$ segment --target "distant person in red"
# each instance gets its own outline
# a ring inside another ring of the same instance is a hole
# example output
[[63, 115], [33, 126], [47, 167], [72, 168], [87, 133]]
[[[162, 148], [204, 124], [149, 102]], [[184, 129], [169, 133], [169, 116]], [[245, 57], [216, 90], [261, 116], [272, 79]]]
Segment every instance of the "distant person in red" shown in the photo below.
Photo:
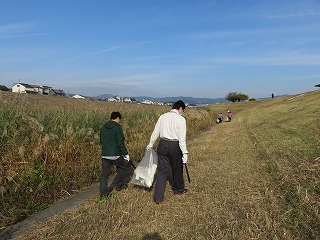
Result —
[[231, 122], [233, 116], [231, 111], [228, 111], [227, 116], [227, 121], [230, 122]]

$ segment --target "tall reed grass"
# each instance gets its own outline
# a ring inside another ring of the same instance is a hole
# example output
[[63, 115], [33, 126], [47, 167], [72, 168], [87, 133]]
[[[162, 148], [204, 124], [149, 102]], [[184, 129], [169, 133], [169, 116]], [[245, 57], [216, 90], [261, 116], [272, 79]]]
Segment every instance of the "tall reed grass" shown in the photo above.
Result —
[[[99, 181], [100, 169], [100, 153], [99, 130], [108, 119], [112, 111], [119, 111], [123, 114], [122, 124], [130, 157], [136, 162], [141, 160], [155, 124], [159, 116], [170, 109], [170, 107], [160, 106], [149, 106], [136, 104], [112, 103], [89, 100], [80, 100], [68, 98], [8, 93], [0, 93], [0, 151], [1, 159], [0, 166], [0, 217], [1, 221], [0, 230], [25, 218], [31, 214], [47, 207], [59, 199], [73, 194], [83, 188]], [[212, 125], [214, 120], [210, 112], [204, 109], [193, 108], [187, 110], [186, 118], [187, 122], [187, 134], [191, 135]]]

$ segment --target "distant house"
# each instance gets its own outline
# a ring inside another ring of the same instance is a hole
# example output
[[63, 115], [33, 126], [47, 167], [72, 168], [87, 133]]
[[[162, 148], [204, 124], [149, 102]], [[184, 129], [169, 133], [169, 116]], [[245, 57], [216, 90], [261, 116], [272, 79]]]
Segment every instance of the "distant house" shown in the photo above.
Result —
[[63, 90], [59, 89], [52, 89], [52, 87], [46, 86], [34, 85], [23, 83], [16, 83], [12, 88], [12, 92], [23, 93], [29, 93], [42, 95], [61, 96], [65, 96], [65, 94]]
[[125, 98], [124, 97], [123, 102], [128, 103], [132, 103], [132, 100], [129, 98]]
[[154, 102], [155, 105], [158, 105], [163, 106], [165, 104], [161, 102]]
[[79, 99], [84, 99], [86, 98], [80, 95], [76, 94], [77, 95], [72, 96], [72, 98]]
[[0, 85], [0, 91], [10, 91], [10, 89], [3, 85]]
[[19, 83], [15, 84], [12, 88], [12, 92], [21, 93], [32, 93], [32, 94], [36, 93], [34, 89], [31, 85], [24, 83]]
[[65, 92], [63, 90], [59, 89], [50, 89], [50, 93], [52, 93], [49, 95], [61, 96], [65, 96]]
[[51, 89], [52, 91], [52, 87], [46, 86], [42, 86], [43, 90], [43, 95], [53, 95], [55, 94], [52, 94]]
[[164, 105], [171, 106], [173, 106], [174, 102], [168, 101], [169, 102], [164, 102]]
[[108, 102], [121, 102], [121, 98], [118, 96], [113, 96], [115, 97], [108, 98]]
[[145, 100], [140, 103], [144, 104], [148, 104], [149, 105], [154, 103], [150, 100]]
[[108, 97], [108, 102], [117, 102], [117, 99], [113, 98], [115, 97], [110, 97], [109, 99]]
[[48, 86], [33, 85], [24, 83], [16, 83], [12, 88], [12, 92], [23, 93], [29, 93], [43, 95], [55, 95], [57, 94], [53, 91], [52, 93], [52, 88]]
[[33, 86], [34, 92], [32, 93], [37, 94], [43, 95], [44, 87], [37, 85], [30, 85], [32, 88]]

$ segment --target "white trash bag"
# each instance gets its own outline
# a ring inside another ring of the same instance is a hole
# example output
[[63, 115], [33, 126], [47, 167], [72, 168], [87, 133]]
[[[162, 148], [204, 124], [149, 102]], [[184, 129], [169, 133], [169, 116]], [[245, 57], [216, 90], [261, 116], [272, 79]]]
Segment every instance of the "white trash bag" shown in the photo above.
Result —
[[152, 185], [157, 167], [158, 159], [157, 153], [151, 148], [150, 149], [145, 151], [145, 154], [143, 158], [139, 164], [134, 171], [132, 178], [130, 182], [131, 183], [135, 185], [137, 185], [150, 188]]

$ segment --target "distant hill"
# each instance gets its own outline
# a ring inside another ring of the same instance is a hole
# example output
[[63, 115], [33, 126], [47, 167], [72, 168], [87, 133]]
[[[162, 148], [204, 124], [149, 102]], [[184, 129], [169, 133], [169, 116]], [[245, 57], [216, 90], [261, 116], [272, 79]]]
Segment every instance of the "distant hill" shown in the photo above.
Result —
[[[166, 97], [156, 98], [148, 96], [141, 96], [135, 97], [137, 96], [132, 96], [129, 98], [133, 98], [135, 99], [139, 102], [141, 102], [145, 100], [150, 100], [156, 102], [174, 102], [179, 100], [183, 100], [186, 103], [195, 105], [210, 104], [225, 102], [229, 102], [223, 98], [214, 98], [216, 99], [208, 98], [203, 98], [185, 97], [181, 96], [177, 97]], [[97, 98], [109, 98], [115, 95], [108, 94], [104, 94], [102, 95], [97, 96]]]
[[[279, 95], [273, 97], [275, 98], [279, 98], [289, 96], [289, 94], [282, 94], [284, 95]], [[263, 98], [257, 98], [257, 100], [271, 99], [270, 98], [272, 97], [267, 97]]]
[[181, 100], [185, 102], [185, 103], [197, 105], [208, 104], [218, 103], [223, 102], [228, 102], [223, 98], [218, 98], [214, 99], [208, 98], [203, 98], [185, 97], [181, 96], [177, 97], [170, 97], [154, 98], [145, 96], [141, 96], [139, 97], [133, 97], [138, 101], [142, 101], [147, 99], [158, 102], [175, 102], [179, 100]]
[[112, 97], [116, 95], [108, 94], [101, 94], [103, 95], [96, 96], [96, 98], [107, 99]]

